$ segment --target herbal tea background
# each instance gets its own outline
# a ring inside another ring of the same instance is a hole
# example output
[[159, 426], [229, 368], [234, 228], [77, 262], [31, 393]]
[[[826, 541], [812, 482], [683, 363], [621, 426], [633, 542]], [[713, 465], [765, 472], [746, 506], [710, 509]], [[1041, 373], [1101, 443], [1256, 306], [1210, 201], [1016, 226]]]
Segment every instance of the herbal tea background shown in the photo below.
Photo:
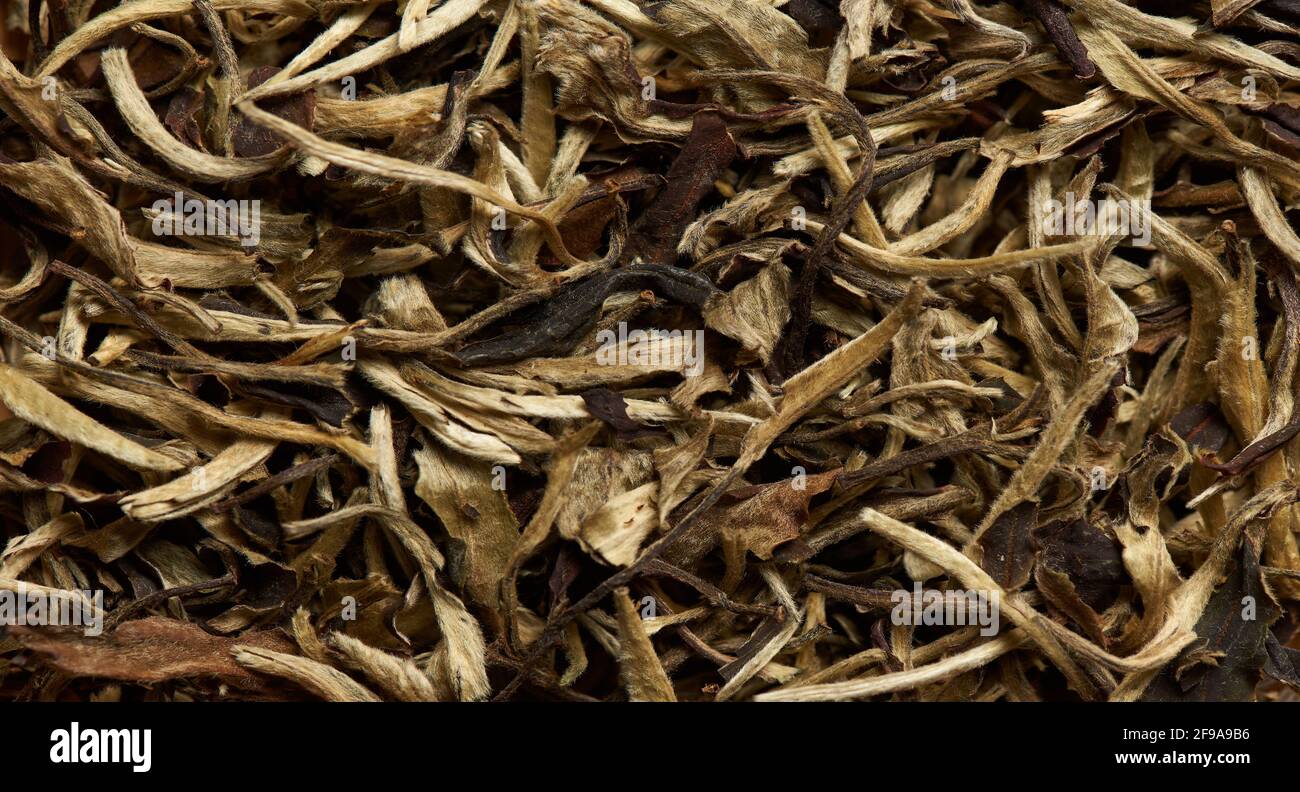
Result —
[[[974, 700], [1295, 699], [1298, 540], [1300, 244], [1293, 225], [1300, 188], [1300, 10], [1292, 0], [1197, 2], [890, 0], [539, 0], [6, 2], [0, 2], [0, 525], [0, 696], [6, 699], [651, 700]], [[68, 625], [59, 602], [103, 628]]]

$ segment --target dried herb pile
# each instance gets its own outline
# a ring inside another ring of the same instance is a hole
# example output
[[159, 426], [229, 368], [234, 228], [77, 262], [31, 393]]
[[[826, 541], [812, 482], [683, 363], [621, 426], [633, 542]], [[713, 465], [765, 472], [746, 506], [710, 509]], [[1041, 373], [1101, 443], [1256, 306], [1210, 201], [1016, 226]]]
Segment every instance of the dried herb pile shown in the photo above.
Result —
[[[657, 700], [1083, 700], [1296, 698], [1298, 654], [1289, 647], [1300, 602], [1300, 407], [1296, 403], [1300, 334], [1300, 42], [1293, 0], [1198, 2], [891, 0], [406, 0], [131, 0], [123, 2], [0, 2], [0, 526], [0, 590], [104, 591], [104, 633], [17, 624], [0, 629], [0, 699]], [[996, 595], [1001, 627], [897, 623], [892, 594], [917, 588]], [[1065, 233], [1040, 210], [1051, 203], [1127, 207], [1132, 233]]]

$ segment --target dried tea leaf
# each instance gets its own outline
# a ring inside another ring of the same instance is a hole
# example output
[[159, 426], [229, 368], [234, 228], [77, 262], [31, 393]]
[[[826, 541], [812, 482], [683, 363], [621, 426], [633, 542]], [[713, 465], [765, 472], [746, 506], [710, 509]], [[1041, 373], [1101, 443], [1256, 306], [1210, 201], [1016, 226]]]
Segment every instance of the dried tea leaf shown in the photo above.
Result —
[[980, 564], [1005, 590], [1018, 590], [1027, 583], [1034, 567], [1033, 531], [1037, 523], [1038, 507], [1032, 503], [1022, 503], [1000, 516], [979, 539]]
[[1269, 626], [1281, 614], [1270, 593], [1265, 589], [1258, 563], [1247, 543], [1243, 543], [1235, 561], [1234, 569], [1212, 595], [1196, 625], [1198, 642], [1189, 647], [1150, 685], [1142, 700], [1155, 701], [1249, 701], [1254, 699], [1255, 690], [1269, 656], [1266, 645], [1272, 636]]
[[619, 589], [614, 594], [617, 610], [620, 653], [620, 668], [624, 686], [631, 701], [677, 701], [676, 696], [671, 683], [642, 624], [641, 617], [631, 601], [627, 589]]
[[327, 701], [344, 702], [379, 702], [378, 697], [343, 673], [327, 665], [307, 658], [248, 645], [235, 645], [230, 652], [237, 663], [257, 673], [289, 680]]
[[149, 617], [124, 623], [102, 637], [91, 638], [72, 631], [57, 632], [27, 627], [11, 627], [8, 634], [45, 658], [54, 666], [71, 675], [85, 675], [137, 683], [156, 683], [185, 678], [212, 679], [248, 690], [266, 690], [266, 680], [246, 670], [232, 658], [231, 651], [238, 644], [245, 644], [250, 650], [288, 656], [294, 647], [276, 631], [253, 632], [236, 638], [213, 637], [193, 624], [160, 617]]
[[18, 417], [55, 435], [109, 456], [137, 469], [168, 472], [181, 469], [183, 465], [180, 461], [145, 447], [124, 437], [99, 423], [56, 396], [12, 366], [0, 364], [0, 400]]

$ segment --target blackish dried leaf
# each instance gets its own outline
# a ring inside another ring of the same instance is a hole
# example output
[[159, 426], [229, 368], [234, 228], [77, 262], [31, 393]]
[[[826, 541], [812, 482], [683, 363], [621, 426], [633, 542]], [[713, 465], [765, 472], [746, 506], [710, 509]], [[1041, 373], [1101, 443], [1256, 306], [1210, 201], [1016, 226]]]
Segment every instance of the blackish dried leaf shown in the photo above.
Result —
[[[232, 127], [232, 138], [235, 155], [241, 157], [255, 157], [269, 155], [282, 147], [286, 142], [273, 132], [239, 115], [234, 120]], [[262, 109], [308, 130], [312, 129], [316, 105], [316, 92], [312, 90], [285, 96], [281, 98], [269, 100], [262, 104]], [[256, 88], [281, 70], [275, 66], [263, 66], [255, 69], [247, 76], [248, 89]]]
[[980, 560], [981, 565], [1005, 590], [1017, 590], [1030, 580], [1035, 558], [1035, 550], [1032, 534], [1037, 522], [1038, 512], [1037, 504], [1026, 502], [1015, 507], [998, 518], [980, 538], [979, 543], [982, 552]]
[[627, 438], [654, 433], [628, 416], [626, 402], [620, 394], [607, 388], [596, 388], [584, 392], [580, 395], [592, 416], [600, 419], [612, 427], [622, 437]]
[[1249, 701], [1254, 699], [1256, 687], [1269, 659], [1267, 644], [1271, 634], [1269, 627], [1281, 612], [1264, 586], [1259, 565], [1247, 542], [1243, 542], [1236, 556], [1235, 567], [1224, 582], [1216, 588], [1195, 627], [1198, 640], [1182, 653], [1149, 687], [1143, 699], [1149, 701]]
[[589, 332], [598, 317], [601, 306], [612, 294], [650, 289], [660, 296], [699, 309], [718, 291], [706, 278], [672, 267], [654, 264], [645, 264], [596, 274], [566, 288], [546, 302], [528, 309], [511, 319], [520, 323], [512, 330], [494, 338], [466, 344], [456, 355], [466, 365], [481, 365], [516, 361], [531, 357], [560, 354], [568, 351]]
[[1038, 546], [1038, 566], [1065, 574], [1070, 580], [1082, 601], [1095, 611], [1101, 612], [1111, 605], [1119, 594], [1119, 588], [1129, 582], [1121, 557], [1121, 547], [1117, 541], [1083, 519], [1060, 520], [1045, 524], [1032, 533]]
[[666, 184], [632, 226], [630, 240], [624, 252], [625, 260], [632, 263], [671, 264], [676, 258], [676, 247], [687, 224], [694, 219], [698, 205], [714, 188], [714, 182], [736, 155], [736, 147], [726, 124], [718, 114], [710, 111], [703, 111], [694, 116], [690, 134], [666, 175]]

